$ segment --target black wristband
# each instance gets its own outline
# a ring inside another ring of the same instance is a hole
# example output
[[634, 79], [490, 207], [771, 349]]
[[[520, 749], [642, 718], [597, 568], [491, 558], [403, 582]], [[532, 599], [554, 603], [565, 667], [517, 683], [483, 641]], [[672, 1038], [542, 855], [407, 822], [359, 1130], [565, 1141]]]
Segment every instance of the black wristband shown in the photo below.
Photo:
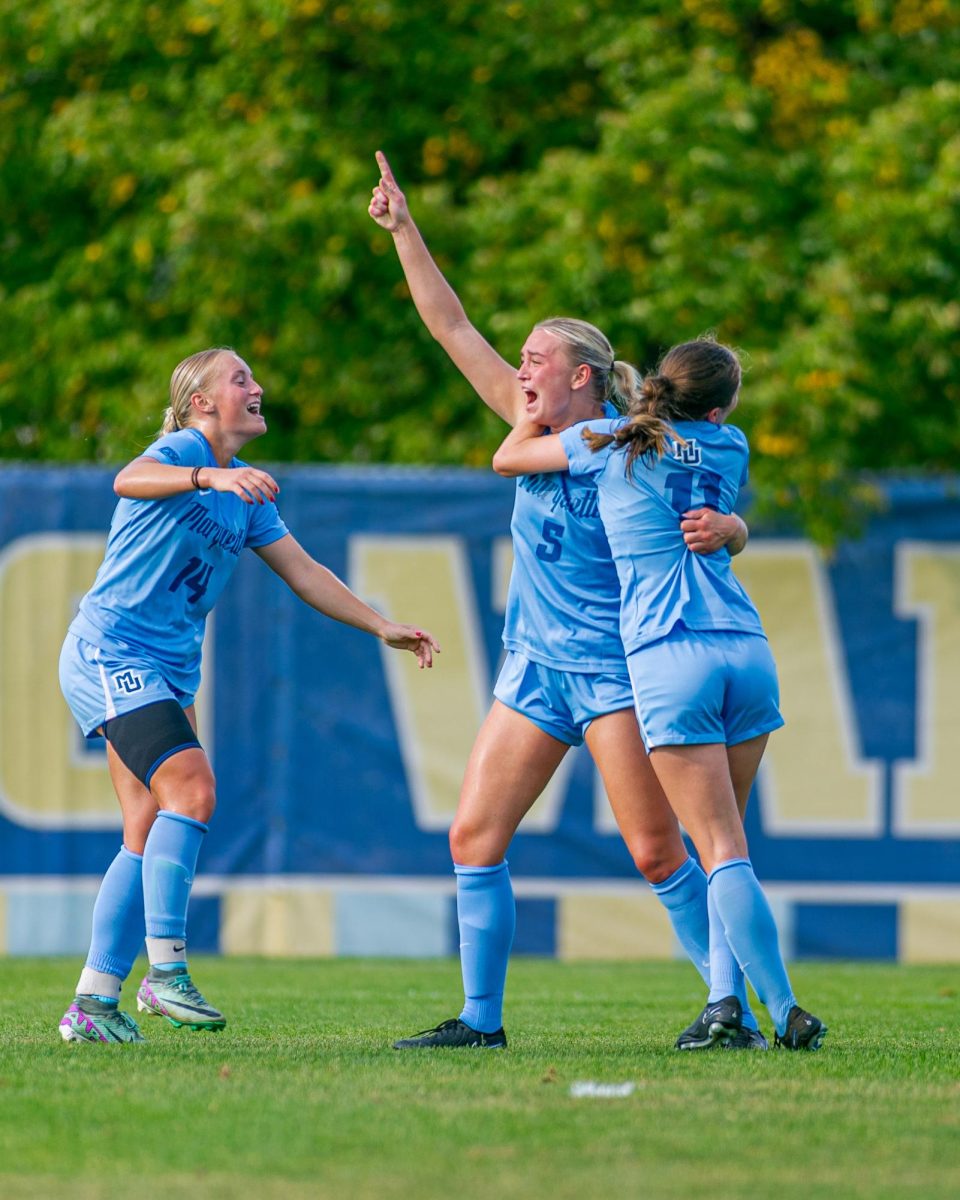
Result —
[[192, 487], [196, 490], [200, 490], [201, 486], [199, 482], [199, 474], [202, 469], [202, 466], [198, 466], [193, 469], [191, 476], [191, 481]]

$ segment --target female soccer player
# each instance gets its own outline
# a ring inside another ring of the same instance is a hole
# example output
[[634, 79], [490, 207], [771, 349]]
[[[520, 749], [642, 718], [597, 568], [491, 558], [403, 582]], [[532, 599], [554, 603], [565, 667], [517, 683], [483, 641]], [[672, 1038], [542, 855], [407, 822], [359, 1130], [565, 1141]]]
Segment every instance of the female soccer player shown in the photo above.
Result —
[[[709, 986], [706, 876], [686, 851], [677, 823], [649, 765], [637, 725], [618, 625], [619, 609], [616, 574], [597, 509], [594, 481], [529, 473], [518, 480], [512, 526], [514, 557], [504, 628], [505, 661], [496, 684], [494, 703], [480, 730], [468, 762], [450, 838], [455, 875], [465, 1002], [460, 1014], [423, 1033], [394, 1043], [398, 1049], [441, 1047], [505, 1047], [502, 1023], [503, 994], [515, 923], [515, 904], [505, 854], [515, 831], [571, 747], [586, 743], [600, 772], [617, 824], [636, 864], [666, 908], [679, 941]], [[384, 155], [376, 155], [381, 174], [368, 208], [372, 218], [391, 234], [415, 304], [424, 323], [482, 399], [510, 425], [529, 418], [556, 433], [586, 419], [611, 417], [635, 396], [639, 378], [631, 365], [616, 360], [608, 340], [596, 327], [575, 319], [555, 318], [537, 324], [522, 347], [519, 370], [505, 361], [470, 323], [459, 300], [429, 254]], [[740, 518], [693, 506], [676, 517], [677, 536], [696, 553], [710, 554], [728, 542], [741, 550], [748, 534]], [[739, 977], [745, 1024], [735, 1046], [767, 1048], [748, 1007], [737, 963], [728, 951], [728, 976]], [[686, 1036], [678, 1038], [678, 1047], [711, 1046], [716, 1039]]]
[[639, 724], [653, 767], [673, 810], [692, 838], [708, 878], [711, 959], [710, 994], [706, 1008], [687, 1034], [723, 1041], [738, 1037], [742, 1029], [741, 1004], [724, 962], [713, 959], [714, 946], [730, 947], [773, 1018], [778, 1046], [817, 1050], [827, 1030], [820, 1020], [797, 1006], [780, 952], [774, 918], [749, 861], [742, 816], [770, 732], [782, 725], [775, 665], [755, 607], [733, 573], [726, 551], [703, 557], [690, 554], [678, 530], [678, 517], [698, 501], [729, 513], [747, 476], [748, 446], [742, 431], [723, 423], [737, 406], [741, 377], [739, 361], [729, 348], [703, 339], [673, 347], [643, 384], [626, 417], [592, 422], [549, 436], [536, 412], [516, 425], [494, 457], [494, 469], [506, 476], [569, 471], [570, 478], [596, 481], [600, 512], [620, 580], [620, 626]]
[[170, 383], [170, 403], [159, 438], [117, 475], [114, 486], [120, 498], [112, 521], [105, 558], [68, 632], [60, 662], [61, 687], [85, 736], [105, 735], [109, 768], [123, 816], [123, 846], [104, 877], [94, 909], [92, 942], [74, 1000], [59, 1024], [64, 1041], [143, 1042], [135, 1020], [117, 1008], [121, 989], [145, 936], [150, 968], [137, 993], [137, 1008], [194, 1029], [221, 1030], [227, 1022], [192, 983], [186, 960], [186, 912], [200, 847], [215, 805], [215, 783], [210, 764], [197, 738], [194, 698], [198, 686], [205, 619], [232, 574], [243, 548], [249, 546], [309, 605], [327, 616], [377, 636], [389, 646], [414, 652], [421, 668], [430, 666], [438, 644], [428, 632], [389, 621], [366, 605], [326, 568], [311, 558], [287, 530], [274, 504], [280, 488], [272, 477], [234, 457], [247, 443], [265, 432], [261, 389], [246, 363], [230, 348], [215, 348], [192, 355], [177, 366]]

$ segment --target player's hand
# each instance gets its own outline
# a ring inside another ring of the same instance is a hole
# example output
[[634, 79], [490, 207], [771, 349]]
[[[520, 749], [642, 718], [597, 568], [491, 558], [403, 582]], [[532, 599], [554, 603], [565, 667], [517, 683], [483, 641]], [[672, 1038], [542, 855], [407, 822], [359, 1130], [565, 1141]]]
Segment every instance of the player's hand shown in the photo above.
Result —
[[266, 472], [249, 466], [238, 468], [203, 468], [199, 481], [203, 487], [220, 492], [230, 492], [238, 496], [247, 504], [275, 502], [280, 489], [278, 483]]
[[430, 633], [411, 625], [389, 623], [380, 634], [381, 640], [391, 648], [409, 650], [415, 654], [420, 669], [433, 667], [433, 654], [440, 652], [439, 644]]
[[372, 198], [367, 211], [377, 224], [392, 233], [409, 220], [409, 213], [404, 195], [397, 185], [387, 159], [381, 151], [376, 151], [376, 159], [381, 172], [381, 177], [377, 186], [373, 189]]
[[699, 554], [711, 554], [723, 547], [741, 531], [743, 526], [739, 518], [734, 515], [726, 515], [709, 508], [702, 508], [685, 512], [682, 516], [680, 526], [687, 547], [692, 551]]

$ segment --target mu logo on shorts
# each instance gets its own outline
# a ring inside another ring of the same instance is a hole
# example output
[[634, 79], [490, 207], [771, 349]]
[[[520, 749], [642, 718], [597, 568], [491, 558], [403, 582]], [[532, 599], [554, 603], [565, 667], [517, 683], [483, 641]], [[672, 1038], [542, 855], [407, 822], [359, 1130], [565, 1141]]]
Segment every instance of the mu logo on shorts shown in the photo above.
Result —
[[112, 681], [116, 691], [131, 694], [143, 689], [143, 682], [140, 674], [130, 669], [112, 675]]

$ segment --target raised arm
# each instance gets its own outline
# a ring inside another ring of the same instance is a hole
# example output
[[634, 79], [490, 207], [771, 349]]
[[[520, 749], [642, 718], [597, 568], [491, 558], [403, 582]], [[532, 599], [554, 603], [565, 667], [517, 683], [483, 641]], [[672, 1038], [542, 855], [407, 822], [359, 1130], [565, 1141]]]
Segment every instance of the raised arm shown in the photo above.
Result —
[[523, 410], [523, 399], [514, 368], [496, 352], [470, 322], [460, 301], [433, 259], [409, 211], [404, 195], [398, 186], [385, 156], [379, 150], [376, 156], [381, 176], [372, 196], [368, 211], [373, 220], [391, 234], [413, 301], [424, 324], [485, 403], [508, 423], [514, 424]]
[[222, 468], [179, 466], [161, 462], [148, 456], [141, 456], [129, 463], [115, 476], [114, 489], [117, 496], [134, 499], [161, 499], [195, 490], [210, 490], [234, 493], [247, 503], [264, 503], [274, 501], [280, 489], [277, 483], [268, 473], [252, 467]]
[[409, 650], [415, 654], [421, 669], [433, 666], [433, 654], [441, 649], [431, 634], [416, 627], [389, 621], [365, 603], [327, 568], [312, 558], [291, 535], [287, 535], [268, 545], [256, 548], [256, 552], [271, 569], [284, 580], [298, 597], [317, 611], [335, 620], [372, 634], [392, 648]]

